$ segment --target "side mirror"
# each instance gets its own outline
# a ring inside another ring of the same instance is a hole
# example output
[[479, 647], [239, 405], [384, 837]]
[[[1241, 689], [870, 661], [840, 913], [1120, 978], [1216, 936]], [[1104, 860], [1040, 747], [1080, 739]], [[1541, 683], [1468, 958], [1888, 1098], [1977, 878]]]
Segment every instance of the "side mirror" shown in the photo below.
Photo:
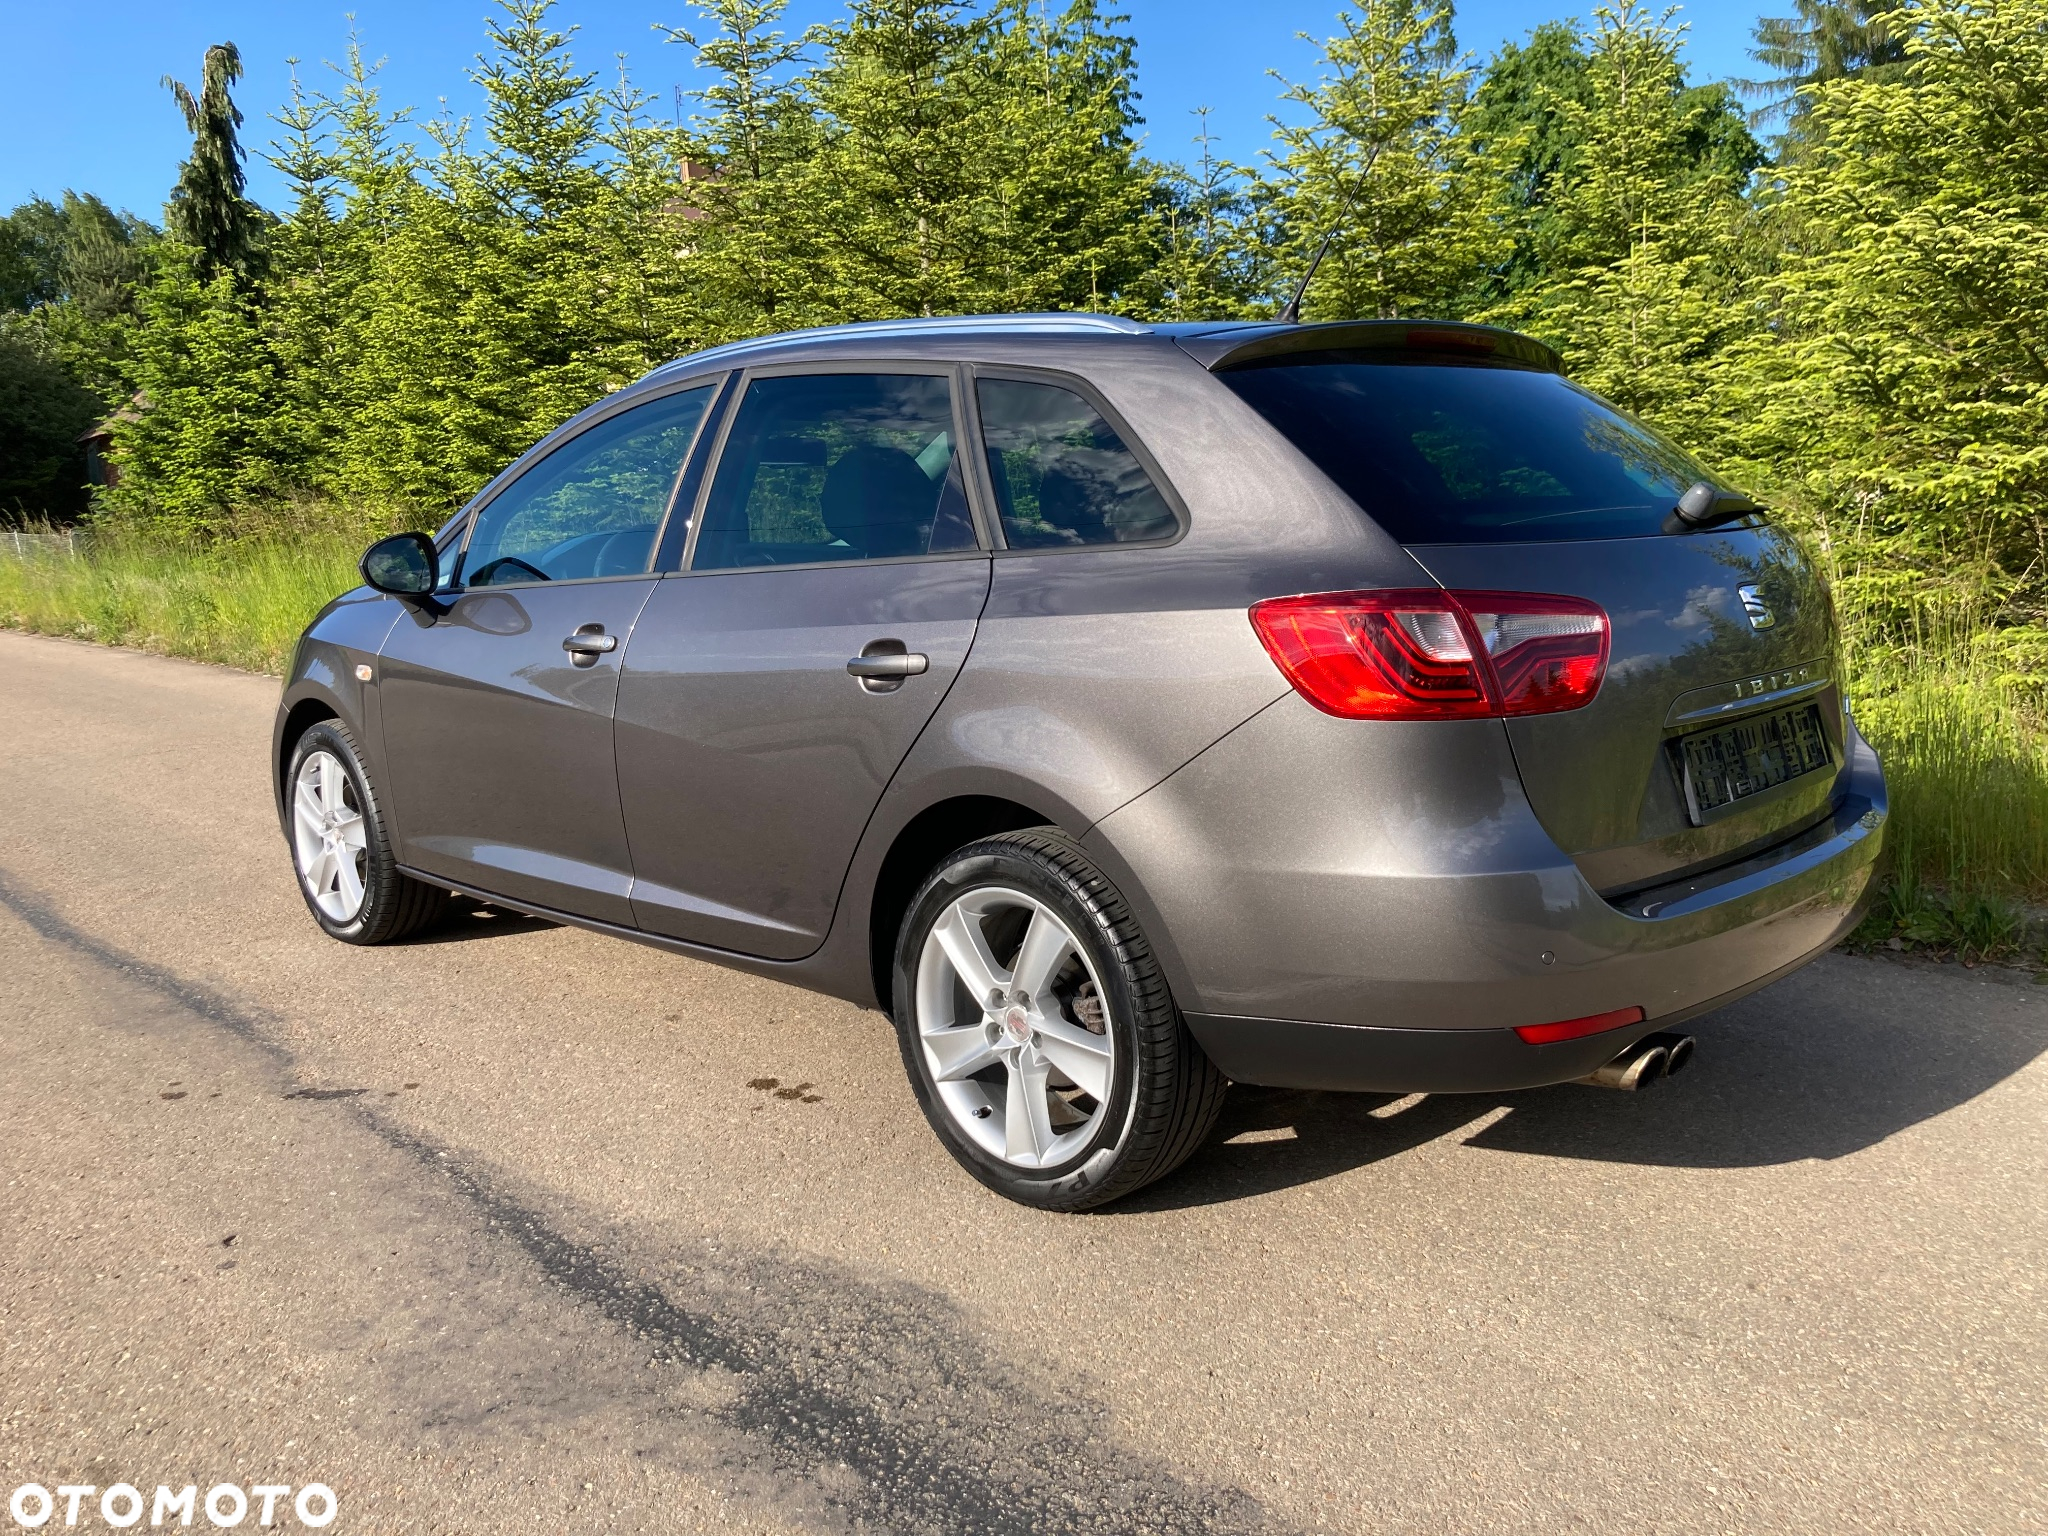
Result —
[[359, 563], [360, 572], [368, 585], [381, 592], [401, 597], [426, 597], [434, 591], [439, 579], [437, 550], [430, 538], [418, 532], [406, 532], [377, 541], [366, 550]]

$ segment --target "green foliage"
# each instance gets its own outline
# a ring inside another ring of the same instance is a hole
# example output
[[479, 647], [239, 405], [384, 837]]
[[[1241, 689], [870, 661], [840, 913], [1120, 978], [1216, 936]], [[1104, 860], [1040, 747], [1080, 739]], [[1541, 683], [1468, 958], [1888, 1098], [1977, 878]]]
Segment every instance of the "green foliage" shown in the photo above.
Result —
[[100, 405], [52, 355], [41, 328], [21, 319], [0, 319], [0, 523], [22, 523], [32, 516], [75, 513], [82, 508], [85, 476], [84, 454], [76, 439], [97, 419]]
[[1340, 33], [1324, 44], [1323, 77], [1314, 85], [1290, 85], [1283, 97], [1308, 111], [1306, 126], [1277, 122], [1270, 178], [1260, 191], [1267, 216], [1276, 228], [1283, 270], [1304, 271], [1325, 234], [1336, 236], [1303, 310], [1311, 318], [1442, 313], [1471, 282], [1471, 275], [1506, 258], [1499, 180], [1473, 164], [1472, 139], [1459, 131], [1472, 72], [1457, 57], [1450, 0], [1365, 0], [1357, 12], [1339, 12]]
[[1953, 956], [1967, 965], [1989, 961], [2024, 961], [2030, 949], [2038, 952], [2039, 936], [2021, 906], [1996, 894], [1978, 890], [1951, 893], [1922, 885], [1909, 874], [1885, 886], [1862, 923], [1846, 941], [1852, 949], [1932, 952], [1937, 957]]
[[1819, 131], [1812, 149], [1787, 168], [1766, 231], [1781, 254], [1776, 271], [1752, 287], [1759, 320], [1724, 360], [1716, 383], [1728, 454], [1743, 461], [1751, 479], [1808, 522], [1836, 567], [1846, 599], [1876, 636], [1902, 642], [1929, 605], [2039, 623], [2048, 594], [2048, 152], [2048, 0], [2002, 0], [1998, 6], [1919, 0], [1897, 12], [1911, 64], [1901, 75], [1852, 77], [1814, 87], [1809, 117]]
[[259, 533], [208, 544], [168, 536], [164, 531], [109, 524], [71, 541], [25, 534], [18, 551], [12, 535], [0, 531], [0, 626], [138, 648], [274, 674], [283, 672], [302, 630], [327, 602], [359, 581], [354, 564], [372, 528], [321, 520], [308, 523], [275, 522]]
[[1556, 36], [1534, 40], [1517, 73], [1520, 101], [1504, 92], [1486, 106], [1492, 131], [1512, 170], [1509, 185], [1526, 188], [1523, 231], [1497, 300], [1479, 307], [1479, 317], [1529, 330], [1559, 347], [1575, 377], [1626, 408], [1698, 439], [1701, 371], [1752, 322], [1739, 297], [1750, 208], [1743, 195], [1756, 150], [1725, 95], [1688, 90], [1679, 61], [1680, 32], [1633, 0], [1599, 8], [1582, 43], [1582, 68], [1573, 64]]
[[1754, 118], [1762, 123], [1787, 116], [1802, 118], [1808, 106], [1804, 88], [1870, 71], [1898, 73], [1906, 59], [1903, 35], [1893, 24], [1904, 0], [1795, 0], [1795, 14], [1788, 17], [1763, 17], [1755, 23], [1753, 57], [1777, 73], [1765, 80], [1742, 82], [1744, 89], [1765, 97]]
[[117, 215], [98, 197], [66, 191], [59, 205], [34, 197], [0, 220], [0, 310], [25, 311], [70, 302], [90, 317], [103, 318], [130, 310], [134, 288], [145, 272], [142, 249], [157, 233], [134, 215]]
[[230, 88], [244, 74], [239, 52], [232, 42], [212, 45], [204, 56], [201, 86], [198, 94], [166, 74], [162, 83], [170, 90], [194, 139], [192, 154], [183, 165], [166, 210], [167, 231], [176, 239], [198, 251], [205, 276], [227, 273], [243, 281], [252, 275], [261, 257], [262, 215], [245, 196], [244, 154], [237, 136], [244, 117], [231, 99]]

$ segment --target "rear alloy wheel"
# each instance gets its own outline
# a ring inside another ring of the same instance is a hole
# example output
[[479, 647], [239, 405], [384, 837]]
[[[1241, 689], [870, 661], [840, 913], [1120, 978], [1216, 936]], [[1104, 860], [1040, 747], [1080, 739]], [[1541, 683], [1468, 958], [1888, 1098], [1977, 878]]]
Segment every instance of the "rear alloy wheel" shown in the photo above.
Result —
[[374, 793], [352, 735], [340, 720], [326, 720], [309, 727], [295, 747], [287, 779], [289, 834], [301, 894], [324, 932], [344, 942], [367, 945], [394, 941], [416, 932], [443, 912], [449, 893], [403, 874], [396, 866]]
[[1109, 1202], [1172, 1170], [1202, 1143], [1220, 1111], [1225, 1083], [1189, 1035], [1134, 917], [1118, 892], [1071, 839], [1049, 830], [1007, 834], [959, 850], [919, 890], [899, 936], [896, 971], [897, 1024], [907, 1067], [929, 1122], [969, 1172], [1012, 1199], [1050, 1209], [1077, 1210]]

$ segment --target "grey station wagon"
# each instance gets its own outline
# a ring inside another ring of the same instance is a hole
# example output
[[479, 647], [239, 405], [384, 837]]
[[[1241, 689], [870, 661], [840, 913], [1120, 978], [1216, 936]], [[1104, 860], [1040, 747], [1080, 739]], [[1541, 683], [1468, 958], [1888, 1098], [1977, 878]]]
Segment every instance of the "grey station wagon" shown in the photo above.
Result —
[[312, 916], [337, 940], [378, 944], [421, 929], [456, 892], [786, 980], [892, 1013], [914, 1092], [934, 1130], [968, 1171], [1008, 1197], [1059, 1210], [1102, 1204], [1176, 1167], [1214, 1126], [1226, 1083], [1401, 1093], [1499, 1091], [1581, 1080], [1635, 1088], [1671, 1071], [1692, 1049], [1674, 1027], [1762, 986], [1835, 943], [1869, 896], [1887, 815], [1880, 765], [1846, 710], [1828, 593], [1793, 541], [1679, 449], [1564, 378], [1548, 347], [1488, 327], [1410, 323], [1162, 325], [1065, 315], [889, 322], [785, 335], [711, 350], [659, 369], [549, 434], [438, 532], [384, 539], [300, 642], [275, 726], [277, 805]]

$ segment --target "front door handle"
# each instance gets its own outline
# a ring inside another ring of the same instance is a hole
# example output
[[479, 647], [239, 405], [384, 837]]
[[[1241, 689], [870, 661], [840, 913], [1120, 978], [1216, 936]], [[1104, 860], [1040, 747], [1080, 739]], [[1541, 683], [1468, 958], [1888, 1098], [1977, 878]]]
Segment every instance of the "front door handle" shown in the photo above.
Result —
[[563, 650], [570, 654], [574, 666], [587, 668], [595, 665], [599, 656], [615, 651], [618, 643], [618, 637], [604, 633], [602, 624], [585, 624], [561, 642]]
[[897, 653], [864, 655], [850, 659], [846, 662], [846, 670], [851, 675], [864, 680], [896, 680], [925, 673], [929, 666], [928, 657], [920, 653]]

